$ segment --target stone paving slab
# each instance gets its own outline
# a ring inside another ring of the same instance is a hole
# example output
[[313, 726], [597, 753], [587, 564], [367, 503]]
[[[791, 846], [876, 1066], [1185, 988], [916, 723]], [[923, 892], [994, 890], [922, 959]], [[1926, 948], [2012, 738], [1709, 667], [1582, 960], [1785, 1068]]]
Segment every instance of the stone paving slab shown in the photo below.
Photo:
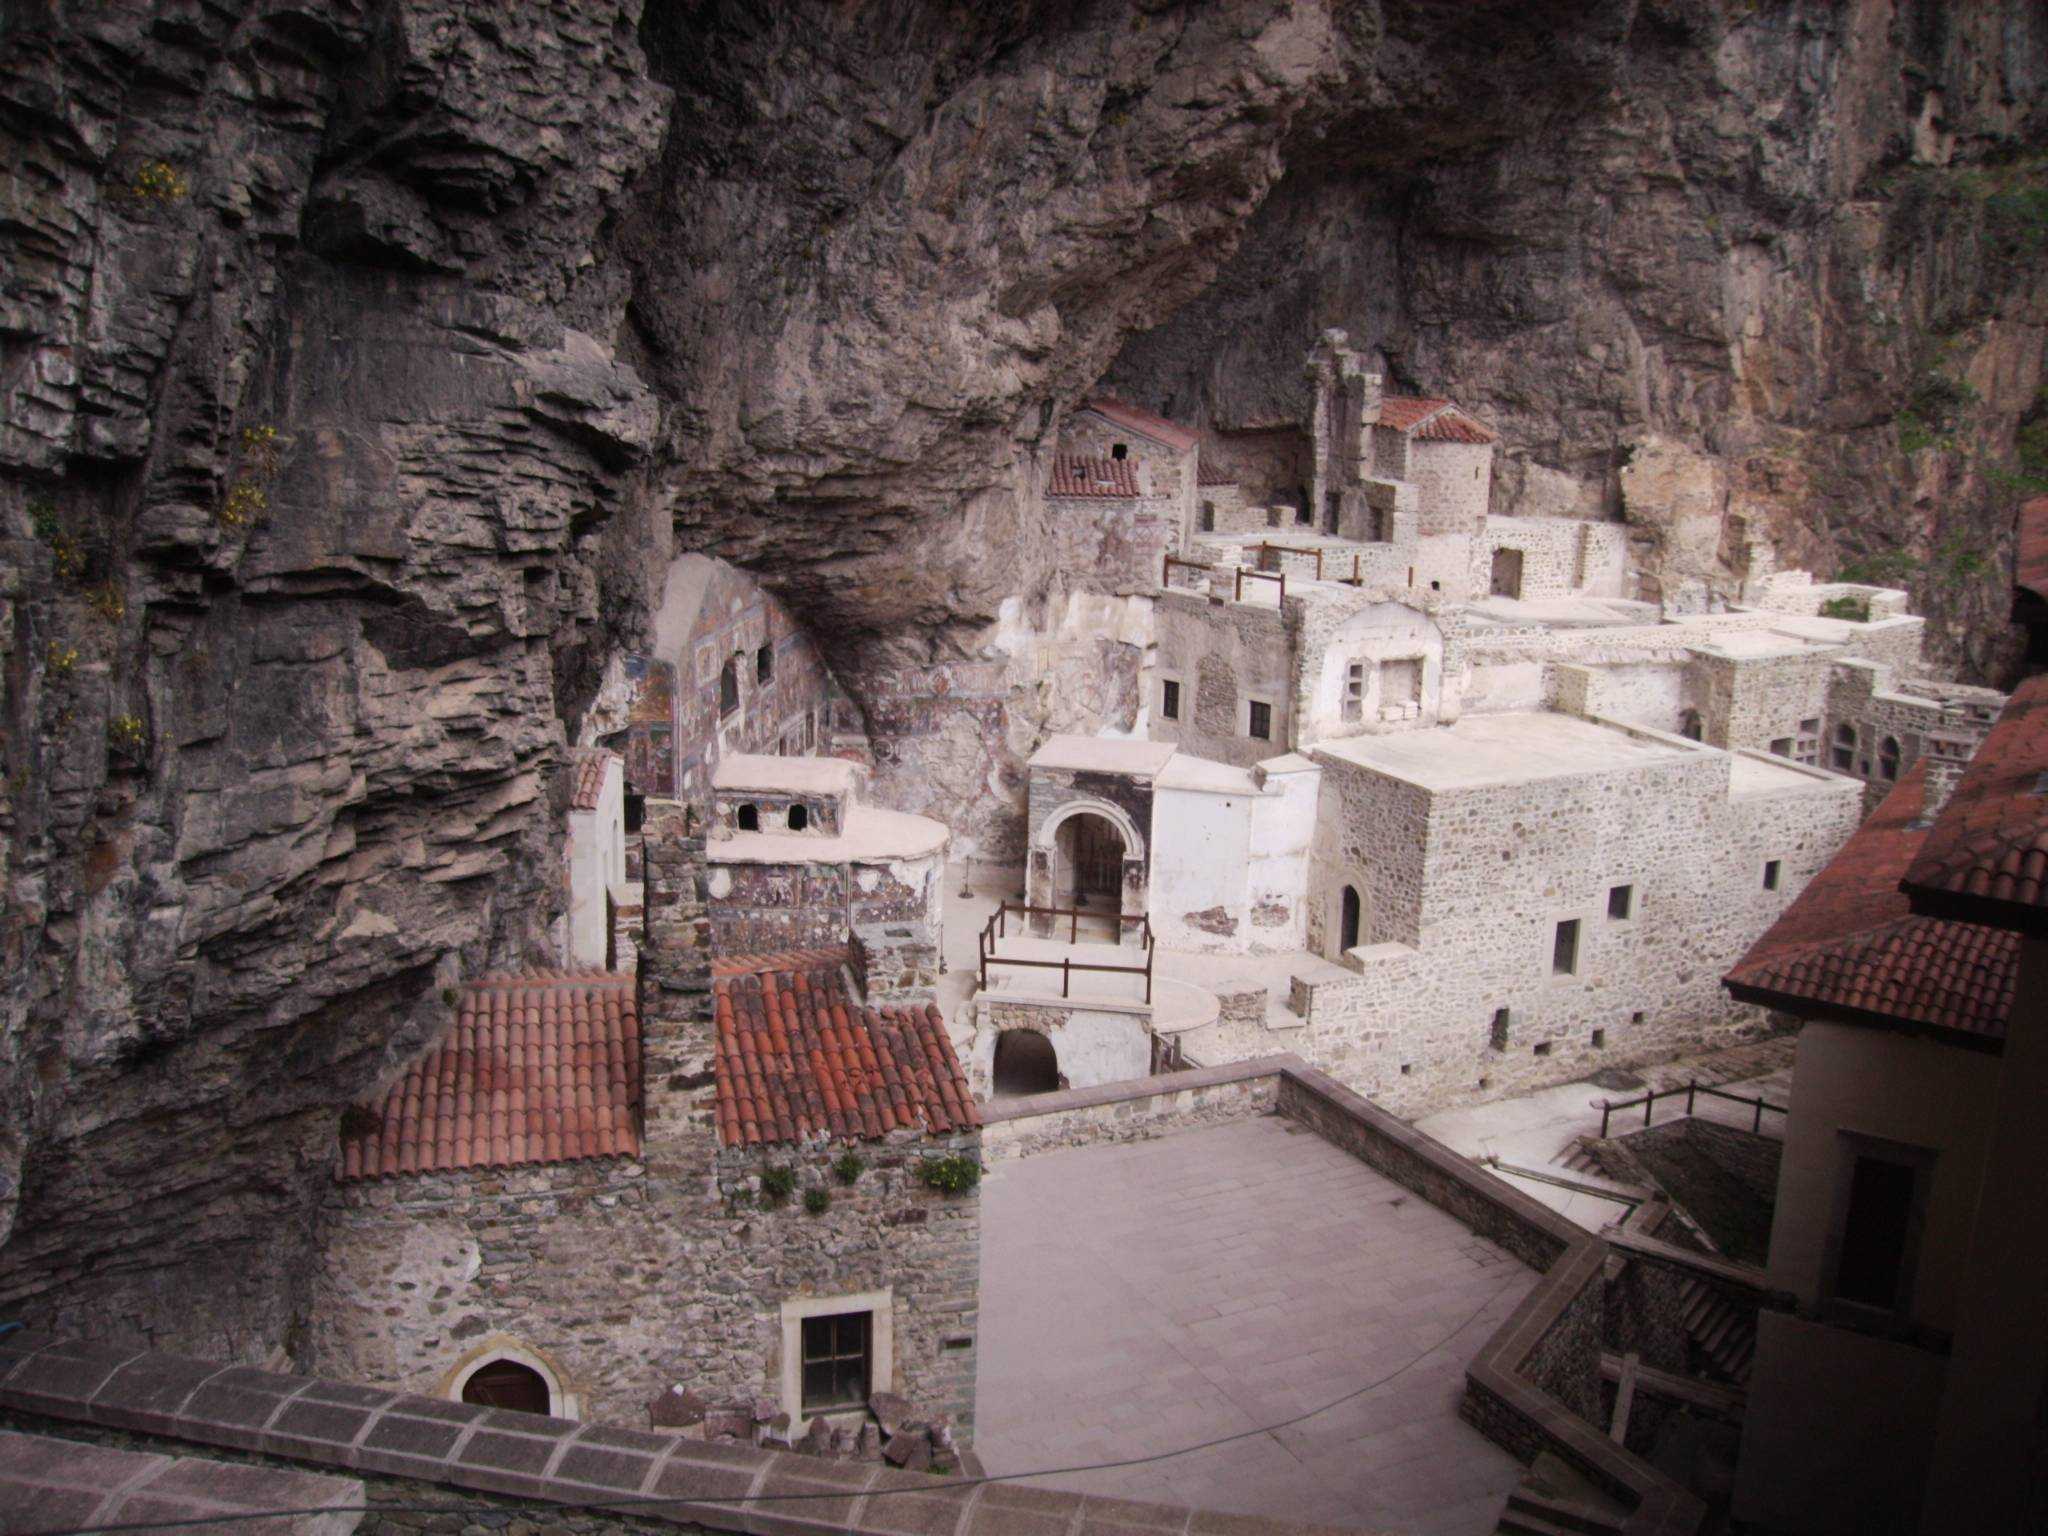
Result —
[[[1290, 1121], [1266, 1117], [1174, 1133], [1156, 1140], [1058, 1151], [996, 1164], [983, 1185], [982, 1292], [976, 1450], [993, 1473], [1126, 1459], [1252, 1430], [1234, 1443], [1139, 1466], [1035, 1480], [1032, 1485], [1197, 1505], [1239, 1513], [1432, 1536], [1480, 1536], [1490, 1530], [1522, 1468], [1455, 1415], [1467, 1364], [1538, 1277], [1442, 1212]], [[1299, 1424], [1260, 1432], [1398, 1371], [1391, 1380]]]

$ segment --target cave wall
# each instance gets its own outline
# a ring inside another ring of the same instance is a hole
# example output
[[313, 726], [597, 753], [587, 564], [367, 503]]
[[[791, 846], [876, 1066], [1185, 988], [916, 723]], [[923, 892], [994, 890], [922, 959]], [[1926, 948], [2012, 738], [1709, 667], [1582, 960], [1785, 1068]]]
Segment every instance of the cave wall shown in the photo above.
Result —
[[[23, 0], [0, 33], [0, 626], [6, 727], [0, 858], [8, 984], [0, 1011], [0, 1316], [255, 1359], [298, 1350], [337, 1116], [439, 1029], [454, 980], [541, 959], [557, 905], [563, 747], [621, 654], [646, 654], [652, 587], [678, 551], [724, 558], [760, 579], [807, 627], [871, 728], [878, 796], [947, 818], [965, 849], [1013, 854], [1023, 759], [1047, 734], [1133, 720], [1150, 604], [1066, 580], [1038, 495], [1063, 414], [1102, 378], [1146, 404], [1234, 431], [1296, 423], [1306, 342], [1333, 322], [1387, 353], [1399, 385], [1455, 387], [1512, 445], [1501, 509], [1614, 511], [1622, 455], [1649, 440], [1737, 514], [1771, 518], [1796, 559], [1902, 546], [1933, 565], [1955, 520], [1993, 556], [1994, 468], [2039, 384], [2040, 270], [2010, 254], [2034, 234], [2042, 23], [2024, 0], [1970, 9], [1687, 1], [1012, 0], [1008, 3], [557, 0], [475, 8], [438, 0]], [[1978, 570], [1944, 612], [1965, 655], [1995, 661], [1993, 578]]]
[[[1441, 7], [1387, 5], [1385, 55], [1401, 46], [1416, 69], [1414, 96], [1344, 112], [1290, 152], [1290, 166], [1214, 286], [1121, 352], [1106, 385], [1156, 408], [1224, 430], [1266, 429], [1301, 419], [1310, 400], [1299, 362], [1323, 327], [1338, 325], [1384, 358], [1391, 389], [1453, 395], [1502, 431], [1494, 511], [1636, 520], [1636, 565], [1650, 578], [1703, 576], [1732, 591], [1746, 535], [1766, 538], [1783, 563], [1907, 584], [1932, 621], [1930, 649], [1974, 679], [2004, 681], [2014, 653], [2005, 627], [2011, 523], [2023, 490], [2048, 488], [2048, 408], [2041, 361], [2048, 328], [2048, 14], [2035, 5], [1831, 2], [1759, 5], [1647, 4], [1557, 81], [1489, 91], [1514, 117], [1440, 111], [1458, 64], [1416, 46], [1456, 28]], [[1721, 548], [1689, 562], [1672, 533], [1696, 509], [1723, 523]]]

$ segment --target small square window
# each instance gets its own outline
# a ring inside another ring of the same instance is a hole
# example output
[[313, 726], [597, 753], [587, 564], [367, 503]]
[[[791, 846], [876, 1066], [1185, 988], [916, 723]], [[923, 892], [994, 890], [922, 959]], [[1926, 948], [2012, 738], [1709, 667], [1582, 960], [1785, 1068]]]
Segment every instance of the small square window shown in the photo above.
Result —
[[1633, 1011], [1630, 1022], [1634, 1025], [1642, 1025], [1645, 1021], [1646, 1015], [1644, 1011]]
[[1604, 1028], [1596, 1028], [1591, 1031], [1590, 1038], [1590, 1043], [1593, 1049], [1603, 1049], [1605, 1045], [1605, 1033]]
[[1342, 718], [1349, 723], [1362, 720], [1365, 685], [1365, 663], [1352, 663], [1347, 667], [1342, 702]]
[[873, 1313], [859, 1312], [806, 1318], [802, 1320], [802, 1367], [801, 1408], [806, 1415], [866, 1405], [869, 1395]]
[[1774, 892], [1780, 888], [1781, 878], [1781, 861], [1771, 860], [1765, 863], [1763, 871], [1763, 889]]
[[1400, 1066], [1400, 1074], [1404, 1076], [1411, 1075], [1412, 1071], [1412, 1064], [1405, 1063]]
[[1533, 1048], [1533, 1054], [1538, 1057], [1546, 1057], [1551, 1054], [1552, 1042], [1545, 1041], [1536, 1043]]
[[1772, 739], [1769, 751], [1774, 755], [1789, 758], [1793, 756], [1793, 737]]
[[1607, 913], [1610, 920], [1623, 921], [1629, 920], [1633, 913], [1633, 886], [1625, 884], [1611, 887], [1608, 893]]
[[1250, 701], [1248, 708], [1248, 735], [1253, 739], [1270, 740], [1272, 732], [1271, 725], [1271, 705], [1260, 701]]
[[1176, 720], [1180, 719], [1180, 702], [1181, 686], [1178, 681], [1171, 679], [1162, 680], [1160, 713], [1163, 719]]
[[1573, 975], [1578, 971], [1580, 922], [1577, 918], [1561, 921], [1556, 925], [1553, 948], [1553, 975]]

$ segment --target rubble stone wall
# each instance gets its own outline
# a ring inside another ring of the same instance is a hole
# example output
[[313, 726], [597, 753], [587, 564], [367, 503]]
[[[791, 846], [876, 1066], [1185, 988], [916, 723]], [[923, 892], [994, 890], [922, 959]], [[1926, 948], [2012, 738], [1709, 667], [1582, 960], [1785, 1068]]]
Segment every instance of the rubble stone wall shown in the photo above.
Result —
[[1410, 446], [1408, 479], [1416, 486], [1422, 535], [1453, 534], [1469, 537], [1477, 535], [1487, 520], [1495, 445], [1423, 440]]
[[[1246, 767], [1286, 750], [1293, 737], [1294, 662], [1290, 621], [1279, 607], [1257, 601], [1241, 603], [1178, 591], [1161, 594], [1155, 609], [1158, 675], [1182, 681], [1182, 717], [1179, 721], [1153, 720], [1151, 738], [1176, 743], [1191, 754]], [[1245, 734], [1246, 703], [1254, 697], [1272, 705], [1271, 739], [1259, 741]]]
[[[1817, 775], [1808, 787], [1731, 797], [1727, 757], [1703, 750], [1678, 759], [1509, 785], [1433, 794], [1329, 757], [1324, 780], [1336, 796], [1336, 854], [1352, 860], [1364, 894], [1367, 948], [1351, 952], [1358, 977], [1302, 985], [1295, 1001], [1310, 1020], [1310, 1056], [1339, 1080], [1403, 1115], [1519, 1092], [1618, 1066], [1733, 1042], [1769, 1028], [1765, 1013], [1728, 999], [1718, 979], [1838, 849], [1861, 817], [1855, 785]], [[1576, 972], [1552, 973], [1557, 924], [1579, 922]], [[1633, 886], [1629, 918], [1608, 917], [1609, 890]], [[1777, 889], [1762, 886], [1765, 861], [1779, 863]]]

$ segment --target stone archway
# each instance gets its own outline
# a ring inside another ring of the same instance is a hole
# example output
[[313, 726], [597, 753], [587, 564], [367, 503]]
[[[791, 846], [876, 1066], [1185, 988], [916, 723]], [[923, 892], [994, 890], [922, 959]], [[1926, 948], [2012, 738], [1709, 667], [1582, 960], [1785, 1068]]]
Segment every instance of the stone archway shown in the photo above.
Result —
[[[1129, 944], [1142, 943], [1142, 924], [1109, 920], [1145, 916], [1147, 903], [1147, 860], [1144, 840], [1128, 813], [1108, 801], [1085, 797], [1060, 806], [1034, 834], [1027, 872], [1027, 905], [1044, 908], [1081, 910], [1101, 919], [1080, 937]], [[1063, 936], [1061, 920], [1041, 916], [1033, 919], [1033, 932], [1049, 937]], [[1063, 932], [1075, 932], [1075, 925], [1069, 920]]]
[[1049, 1038], [1038, 1030], [1018, 1028], [1004, 1031], [996, 1040], [992, 1072], [992, 1091], [994, 1098], [1013, 1097], [1056, 1091], [1063, 1086], [1056, 1051]]

